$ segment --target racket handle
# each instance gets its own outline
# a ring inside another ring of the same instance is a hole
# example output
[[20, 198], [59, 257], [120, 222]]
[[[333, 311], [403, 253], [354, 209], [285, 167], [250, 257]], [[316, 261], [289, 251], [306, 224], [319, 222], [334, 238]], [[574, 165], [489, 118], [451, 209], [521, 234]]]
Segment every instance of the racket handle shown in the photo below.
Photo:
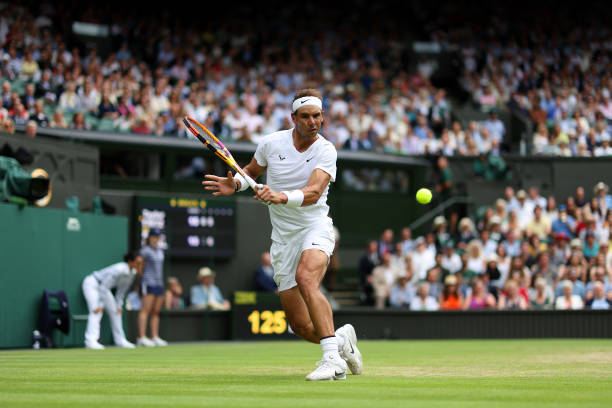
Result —
[[258, 185], [249, 175], [245, 173], [243, 176], [251, 188], [251, 189], [255, 190], [255, 187], [259, 186], [260, 188], [261, 186], [262, 185]]

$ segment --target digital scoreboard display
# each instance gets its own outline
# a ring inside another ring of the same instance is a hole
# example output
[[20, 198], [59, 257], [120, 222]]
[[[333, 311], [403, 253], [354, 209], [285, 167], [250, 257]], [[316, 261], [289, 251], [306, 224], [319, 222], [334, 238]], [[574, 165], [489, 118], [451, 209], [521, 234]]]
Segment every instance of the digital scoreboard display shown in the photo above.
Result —
[[150, 228], [160, 228], [163, 232], [159, 245], [171, 256], [198, 257], [230, 257], [234, 255], [235, 233], [235, 202], [219, 199], [208, 200], [196, 198], [178, 197], [165, 198], [155, 197], [137, 197], [136, 202], [137, 235], [140, 245], [144, 247]]

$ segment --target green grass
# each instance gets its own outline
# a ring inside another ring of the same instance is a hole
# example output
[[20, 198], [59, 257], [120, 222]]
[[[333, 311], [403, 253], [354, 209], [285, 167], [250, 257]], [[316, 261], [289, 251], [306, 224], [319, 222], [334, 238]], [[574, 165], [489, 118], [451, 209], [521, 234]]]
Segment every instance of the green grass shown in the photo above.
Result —
[[177, 345], [164, 348], [127, 350], [111, 348], [100, 352], [78, 349], [0, 352], [0, 407], [173, 407], [335, 407], [471, 407], [608, 407], [612, 405], [612, 342], [608, 340], [490, 340], [486, 341], [365, 341], [358, 343], [365, 359], [363, 376], [347, 376], [347, 381], [315, 383], [306, 382], [303, 377], [312, 370], [320, 355], [319, 347], [302, 342], [205, 343], [196, 345]]

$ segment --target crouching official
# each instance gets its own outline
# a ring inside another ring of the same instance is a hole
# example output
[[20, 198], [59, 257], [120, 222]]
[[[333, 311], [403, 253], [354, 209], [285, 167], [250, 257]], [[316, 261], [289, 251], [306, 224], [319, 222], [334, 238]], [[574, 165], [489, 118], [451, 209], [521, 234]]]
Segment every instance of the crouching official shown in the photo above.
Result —
[[[142, 257], [136, 253], [130, 252], [124, 256], [124, 262], [117, 263], [95, 272], [84, 278], [82, 285], [83, 293], [87, 303], [89, 311], [88, 321], [85, 336], [85, 347], [89, 349], [104, 349], [103, 345], [99, 343], [100, 331], [100, 325], [103, 310], [106, 309], [110, 320], [113, 338], [116, 345], [125, 348], [134, 348], [135, 346], [126, 339], [122, 324], [121, 316], [123, 309], [124, 297], [131, 287], [135, 277], [141, 275], [144, 262]], [[110, 290], [116, 287], [116, 292], [114, 296]]]

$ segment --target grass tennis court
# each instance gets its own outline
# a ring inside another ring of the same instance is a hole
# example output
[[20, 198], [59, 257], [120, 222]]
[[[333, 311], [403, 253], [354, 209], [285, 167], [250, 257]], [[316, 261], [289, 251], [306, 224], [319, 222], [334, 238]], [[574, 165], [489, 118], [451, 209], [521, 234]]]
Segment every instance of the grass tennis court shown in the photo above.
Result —
[[310, 383], [303, 377], [315, 368], [314, 363], [320, 356], [320, 347], [300, 342], [205, 343], [194, 345], [175, 345], [165, 348], [125, 350], [112, 348], [102, 351], [92, 351], [83, 349], [0, 351], [0, 407], [7, 407], [196, 407], [394, 407], [418, 406], [435, 407], [609, 407], [612, 400], [612, 342], [608, 340], [477, 340], [471, 341], [365, 341], [358, 343], [364, 356], [364, 375], [348, 376], [346, 381]]

